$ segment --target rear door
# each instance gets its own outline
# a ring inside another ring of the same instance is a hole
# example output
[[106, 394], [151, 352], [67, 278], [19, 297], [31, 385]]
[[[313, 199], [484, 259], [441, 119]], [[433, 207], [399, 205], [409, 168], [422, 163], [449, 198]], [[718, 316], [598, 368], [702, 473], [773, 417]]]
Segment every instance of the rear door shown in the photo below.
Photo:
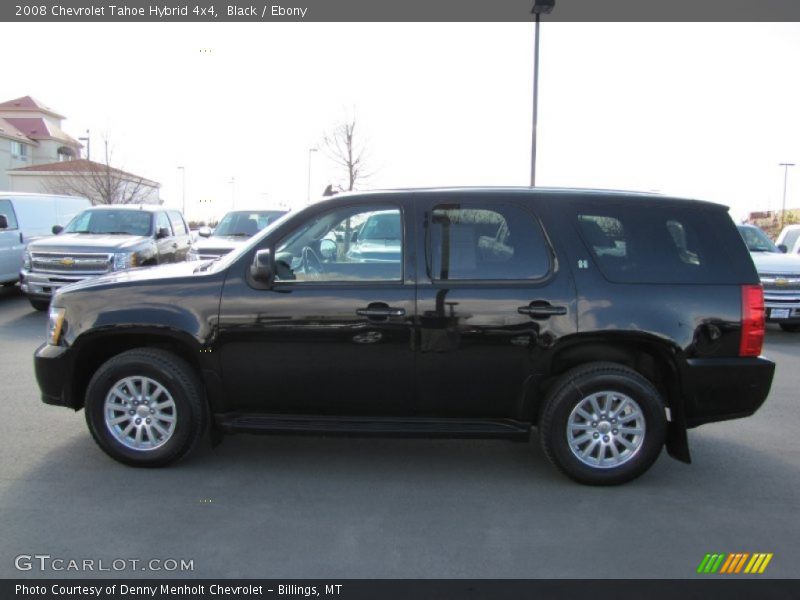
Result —
[[576, 331], [574, 286], [569, 271], [559, 266], [532, 204], [526, 200], [516, 201], [512, 196], [482, 197], [453, 194], [420, 198], [417, 208], [421, 215], [418, 248], [419, 263], [418, 296], [419, 350], [417, 361], [416, 413], [434, 416], [461, 416], [527, 419], [523, 405], [531, 380], [547, 370], [548, 351], [559, 339]]

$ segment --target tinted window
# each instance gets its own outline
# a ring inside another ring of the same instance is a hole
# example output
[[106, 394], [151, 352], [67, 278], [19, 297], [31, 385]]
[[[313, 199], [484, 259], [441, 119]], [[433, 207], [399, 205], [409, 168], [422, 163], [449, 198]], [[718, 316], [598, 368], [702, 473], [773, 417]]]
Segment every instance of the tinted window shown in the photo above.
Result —
[[650, 206], [626, 206], [578, 211], [577, 224], [580, 235], [604, 275], [611, 281], [638, 283], [721, 283], [735, 281], [739, 267], [728, 265], [729, 261], [743, 260], [740, 243], [736, 256], [730, 256], [730, 236], [724, 235], [734, 230], [727, 214], [717, 211]]
[[270, 224], [285, 213], [281, 211], [239, 211], [227, 213], [218, 224], [214, 232], [214, 236], [224, 236], [251, 237]]
[[10, 200], [0, 199], [0, 214], [5, 215], [7, 219], [8, 223], [8, 229], [17, 229], [17, 223], [15, 213], [12, 205]]
[[487, 207], [476, 205], [439, 205], [432, 211], [428, 225], [428, 262], [432, 278], [436, 280], [525, 280], [541, 278], [549, 271], [549, 251], [541, 230], [533, 215], [522, 207], [498, 204]]
[[780, 252], [763, 230], [753, 226], [739, 226], [739, 231], [747, 246], [749, 252], [767, 252], [776, 253]]
[[169, 213], [170, 223], [171, 221], [173, 232], [174, 230], [175, 235], [183, 235], [188, 233], [188, 230], [182, 217], [180, 213], [174, 211]]
[[386, 281], [402, 281], [402, 252], [403, 244], [400, 210], [389, 207], [360, 207], [339, 208], [315, 217], [305, 223], [276, 245], [276, 281], [357, 282]]

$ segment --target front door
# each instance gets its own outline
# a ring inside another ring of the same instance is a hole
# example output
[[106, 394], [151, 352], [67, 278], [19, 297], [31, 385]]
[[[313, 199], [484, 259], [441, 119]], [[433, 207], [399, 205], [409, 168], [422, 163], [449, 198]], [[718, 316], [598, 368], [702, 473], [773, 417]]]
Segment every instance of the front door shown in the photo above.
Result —
[[0, 230], [0, 282], [12, 281], [18, 279], [20, 269], [22, 265], [22, 260], [24, 247], [18, 226], [14, 209], [10, 200], [6, 199], [0, 199], [0, 213], [6, 217], [8, 227]]
[[548, 351], [559, 338], [576, 331], [574, 286], [568, 271], [558, 268], [533, 206], [526, 202], [516, 202], [493, 198], [463, 200], [454, 194], [421, 200], [417, 208], [422, 214], [418, 236], [419, 268], [418, 308], [420, 336], [418, 362], [417, 413], [433, 416], [461, 416], [527, 419], [525, 400], [532, 380], [547, 369]]
[[414, 361], [413, 328], [415, 305], [413, 266], [406, 251], [405, 231], [411, 231], [403, 206], [389, 202], [381, 205], [351, 205], [319, 212], [281, 234], [279, 240], [270, 244], [276, 263], [276, 279], [270, 289], [260, 289], [248, 282], [246, 264], [241, 273], [228, 272], [220, 313], [218, 349], [229, 404], [243, 411], [276, 412], [292, 414], [341, 414], [395, 416], [407, 414], [413, 402]]

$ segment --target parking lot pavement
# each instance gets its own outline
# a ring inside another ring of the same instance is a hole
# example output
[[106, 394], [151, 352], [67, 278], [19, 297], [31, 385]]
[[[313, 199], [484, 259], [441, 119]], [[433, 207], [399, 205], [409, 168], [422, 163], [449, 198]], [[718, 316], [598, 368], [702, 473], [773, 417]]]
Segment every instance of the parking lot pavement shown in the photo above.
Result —
[[18, 572], [13, 558], [21, 554], [44, 554], [67, 559], [179, 559], [193, 560], [194, 571], [173, 576], [303, 578], [476, 577], [691, 577], [707, 552], [774, 552], [774, 557], [763, 577], [797, 577], [800, 554], [800, 411], [798, 406], [800, 337], [770, 327], [765, 353], [779, 363], [772, 394], [760, 412], [752, 418], [706, 426], [689, 433], [694, 465], [686, 466], [663, 455], [651, 471], [633, 483], [617, 488], [590, 488], [571, 483], [550, 466], [537, 446], [499, 441], [357, 439], [279, 436], [234, 436], [212, 451], [208, 444], [175, 467], [157, 470], [130, 469], [114, 462], [94, 447], [81, 414], [40, 403], [30, 356], [45, 334], [46, 314], [34, 312], [16, 290], [0, 290], [0, 383], [2, 390], [0, 501], [0, 577], [55, 576], [170, 576], [163, 572]]

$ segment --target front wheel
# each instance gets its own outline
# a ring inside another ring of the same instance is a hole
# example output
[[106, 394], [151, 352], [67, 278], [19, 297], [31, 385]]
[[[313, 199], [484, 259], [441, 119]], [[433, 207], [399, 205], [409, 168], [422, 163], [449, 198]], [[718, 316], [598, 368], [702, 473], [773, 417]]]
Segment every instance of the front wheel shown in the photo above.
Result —
[[539, 423], [541, 443], [546, 456], [559, 470], [578, 482], [593, 485], [617, 485], [634, 479], [646, 471], [658, 458], [666, 437], [666, 422], [664, 405], [659, 393], [649, 381], [632, 369], [613, 363], [592, 363], [568, 371], [553, 385], [545, 401]]
[[207, 412], [198, 378], [187, 363], [169, 352], [152, 349], [137, 349], [125, 352], [110, 359], [99, 368], [90, 381], [86, 393], [85, 416], [91, 434], [102, 450], [117, 461], [133, 466], [158, 467], [177, 461], [193, 448], [205, 428]]
[[800, 324], [792, 323], [794, 324], [781, 323], [780, 326], [781, 329], [786, 332], [796, 333], [796, 332], [800, 331]]

